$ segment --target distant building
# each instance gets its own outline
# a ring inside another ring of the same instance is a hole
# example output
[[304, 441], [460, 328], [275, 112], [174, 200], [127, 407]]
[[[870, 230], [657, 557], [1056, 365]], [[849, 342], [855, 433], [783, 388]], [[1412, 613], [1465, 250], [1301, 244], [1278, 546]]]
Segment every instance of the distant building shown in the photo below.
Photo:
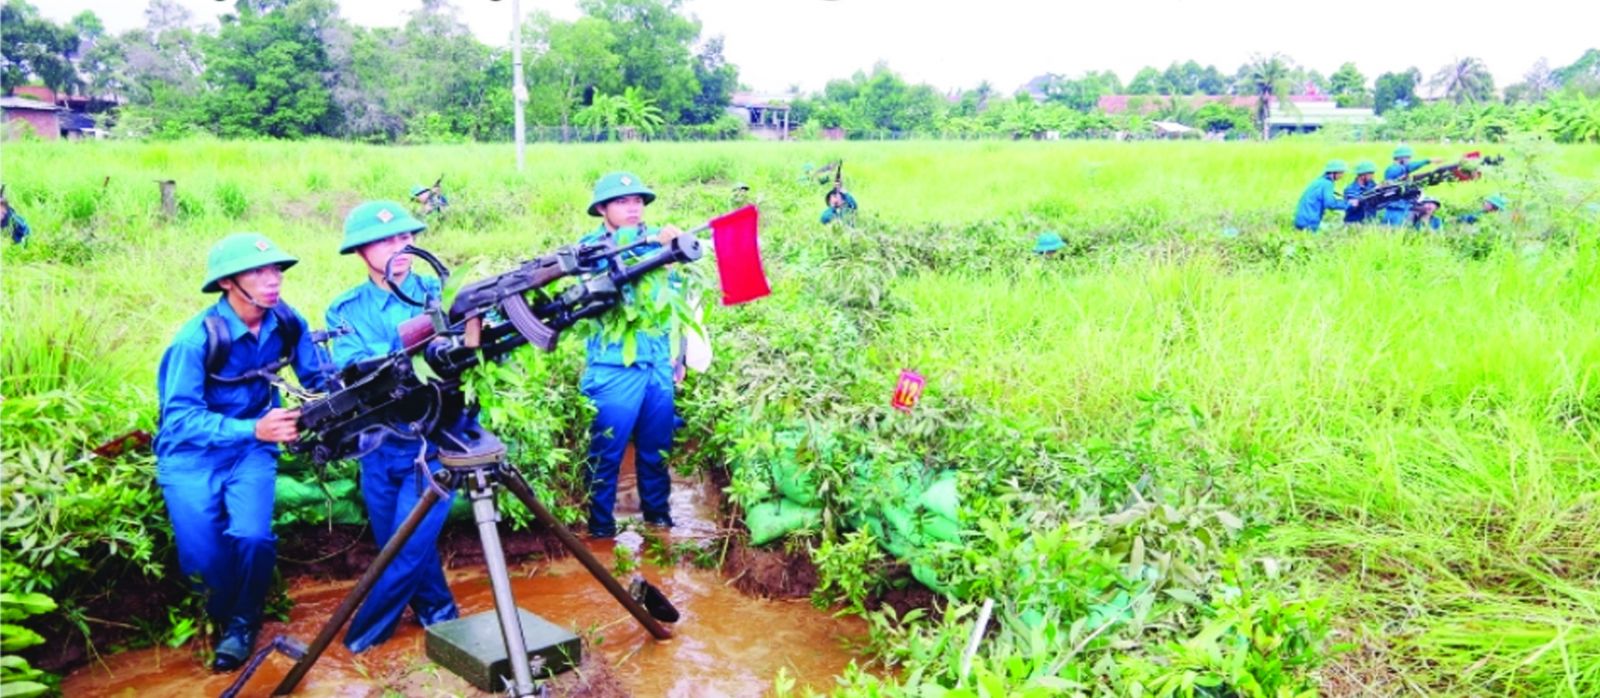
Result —
[[749, 92], [737, 92], [732, 95], [727, 111], [744, 122], [752, 135], [758, 138], [772, 140], [788, 140], [790, 130], [790, 96]]
[[1345, 108], [1332, 101], [1293, 102], [1294, 109], [1290, 110], [1273, 103], [1267, 122], [1269, 135], [1310, 132], [1334, 125], [1359, 127], [1381, 123], [1382, 119], [1371, 108]]
[[[1098, 99], [1098, 108], [1108, 114], [1117, 114], [1131, 111], [1142, 114], [1146, 114], [1159, 110], [1174, 100], [1193, 108], [1197, 108], [1212, 103], [1221, 103], [1226, 105], [1254, 110], [1257, 103], [1257, 97], [1253, 95], [1196, 95], [1180, 96], [1150, 95], [1104, 95]], [[1294, 103], [1322, 101], [1326, 98], [1319, 95], [1290, 95], [1289, 100]], [[1274, 98], [1274, 109], [1279, 101]]]
[[19, 97], [0, 97], [0, 112], [3, 112], [4, 130], [6, 136], [10, 137], [24, 129], [32, 131], [37, 137], [47, 140], [55, 140], [61, 137], [61, 128], [59, 116], [61, 109], [53, 104]]
[[101, 137], [105, 133], [97, 126], [96, 117], [120, 105], [124, 101], [118, 97], [96, 97], [61, 94], [42, 86], [29, 85], [14, 87], [12, 96], [2, 98], [7, 123], [19, 120], [24, 121], [39, 137], [43, 139]]

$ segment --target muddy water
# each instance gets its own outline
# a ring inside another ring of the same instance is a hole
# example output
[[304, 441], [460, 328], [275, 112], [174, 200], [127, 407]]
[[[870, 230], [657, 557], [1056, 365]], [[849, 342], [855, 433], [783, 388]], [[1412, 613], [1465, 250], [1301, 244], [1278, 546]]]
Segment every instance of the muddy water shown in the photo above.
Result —
[[[646, 563], [641, 570], [671, 598], [682, 614], [671, 641], [655, 642], [573, 558], [526, 563], [512, 568], [513, 590], [519, 606], [576, 632], [585, 639], [585, 652], [602, 654], [626, 691], [637, 696], [739, 696], [763, 694], [781, 667], [805, 684], [824, 691], [853, 656], [845, 645], [865, 632], [863, 624], [853, 619], [836, 619], [802, 601], [766, 601], [747, 597], [728, 586], [719, 573], [684, 566], [661, 568]], [[391, 641], [360, 656], [351, 655], [336, 639], [299, 687], [296, 695], [352, 698], [384, 695], [387, 690], [406, 696], [482, 695], [460, 679], [428, 662], [423, 650], [424, 631], [407, 617]], [[213, 675], [200, 662], [196, 643], [179, 649], [149, 649], [114, 654], [65, 678], [62, 689], [65, 696], [217, 696], [237, 675]], [[354, 582], [292, 581], [290, 595], [295, 602], [289, 623], [267, 623], [258, 646], [280, 633], [308, 643]], [[705, 483], [675, 478], [671, 508], [676, 526], [665, 538], [671, 542], [704, 540], [716, 534], [715, 495]], [[487, 575], [480, 569], [458, 569], [447, 574], [463, 615], [494, 609]], [[276, 654], [264, 664], [240, 695], [267, 696], [293, 663]], [[615, 545], [637, 549], [642, 541], [638, 533], [625, 532], [615, 541], [586, 542], [599, 559], [610, 567]], [[638, 516], [637, 497], [631, 495], [631, 472], [625, 467], [617, 510], [619, 520]]]

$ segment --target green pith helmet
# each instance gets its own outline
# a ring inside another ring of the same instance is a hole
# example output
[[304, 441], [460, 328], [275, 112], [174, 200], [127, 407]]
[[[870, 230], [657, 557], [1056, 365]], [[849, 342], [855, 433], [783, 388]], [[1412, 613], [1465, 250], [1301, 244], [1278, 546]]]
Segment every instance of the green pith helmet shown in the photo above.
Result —
[[1507, 208], [1508, 203], [1504, 196], [1498, 193], [1485, 197], [1484, 201], [1495, 207], [1498, 210], [1503, 210]]
[[411, 198], [415, 198], [425, 192], [429, 191], [429, 188], [419, 184], [413, 186], [410, 193]]
[[348, 254], [369, 243], [404, 233], [418, 233], [426, 229], [426, 224], [418, 220], [401, 204], [391, 201], [367, 201], [356, 207], [347, 215], [344, 225], [344, 238], [339, 249], [340, 254]]
[[603, 176], [595, 185], [591, 202], [588, 208], [588, 215], [600, 217], [599, 206], [614, 199], [630, 195], [640, 195], [646, 205], [653, 202], [657, 196], [636, 176], [628, 172], [613, 172]]
[[1044, 232], [1037, 237], [1034, 251], [1041, 254], [1045, 253], [1058, 251], [1064, 248], [1064, 242], [1058, 233], [1052, 232]]
[[237, 274], [268, 265], [277, 264], [287, 270], [299, 261], [288, 254], [261, 233], [245, 232], [229, 235], [213, 245], [208, 256], [205, 281], [201, 292], [208, 293], [221, 292], [219, 281]]
[[1361, 161], [1356, 166], [1354, 173], [1358, 176], [1366, 174], [1376, 174], [1376, 167], [1374, 163], [1370, 161]]
[[1414, 149], [1409, 146], [1403, 145], [1396, 148], [1393, 152], [1393, 158], [1398, 159], [1404, 157], [1409, 158], [1414, 156]]
[[1344, 160], [1335, 159], [1328, 162], [1324, 170], [1325, 173], [1342, 173], [1347, 171], [1348, 167]]

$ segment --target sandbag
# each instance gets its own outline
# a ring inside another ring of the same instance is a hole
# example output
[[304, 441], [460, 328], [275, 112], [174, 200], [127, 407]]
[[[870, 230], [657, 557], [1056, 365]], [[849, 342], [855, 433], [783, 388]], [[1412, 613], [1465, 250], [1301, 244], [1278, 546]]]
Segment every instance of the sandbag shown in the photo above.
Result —
[[909, 568], [914, 578], [925, 586], [934, 591], [941, 593], [948, 593], [947, 587], [941, 583], [936, 572], [933, 567], [922, 564], [914, 564]]
[[366, 523], [367, 519], [363, 504], [347, 500], [341, 500], [333, 503], [329, 515], [329, 520], [335, 524], [344, 524], [357, 525]]
[[916, 516], [912, 510], [898, 506], [891, 505], [883, 508], [882, 515], [889, 525], [890, 535], [911, 541], [916, 545], [920, 545], [922, 537], [919, 532], [916, 523]]
[[946, 519], [959, 522], [959, 488], [956, 471], [951, 470], [941, 474], [922, 494], [919, 501], [924, 508]]
[[804, 506], [816, 506], [820, 498], [814, 472], [810, 469], [803, 467], [791, 460], [774, 463], [773, 474], [778, 493], [784, 498]]
[[746, 513], [746, 523], [751, 535], [751, 543], [758, 546], [781, 538], [795, 531], [807, 528], [816, 528], [820, 526], [822, 514], [821, 508], [803, 506], [791, 501], [779, 499], [751, 507]]
[[276, 478], [275, 487], [275, 508], [280, 512], [299, 510], [309, 507], [326, 505], [327, 497], [320, 486], [313, 482], [307, 483], [285, 475], [280, 475]]
[[929, 513], [924, 515], [921, 520], [921, 532], [925, 540], [952, 543], [960, 543], [961, 526], [957, 521]]

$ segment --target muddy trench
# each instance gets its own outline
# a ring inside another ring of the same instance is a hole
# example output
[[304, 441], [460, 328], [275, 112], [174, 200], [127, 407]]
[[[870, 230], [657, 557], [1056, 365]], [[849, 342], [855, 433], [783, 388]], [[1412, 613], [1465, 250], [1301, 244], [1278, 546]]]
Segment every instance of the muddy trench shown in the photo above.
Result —
[[[740, 696], [765, 694], [781, 667], [801, 685], [825, 691], [856, 655], [852, 648], [865, 636], [865, 624], [857, 618], [836, 618], [806, 601], [817, 577], [806, 556], [750, 549], [731, 541], [717, 478], [674, 476], [671, 504], [675, 527], [670, 531], [643, 536], [630, 456], [624, 463], [616, 512], [625, 529], [614, 541], [584, 541], [601, 562], [614, 569], [617, 548], [627, 548], [641, 572], [665, 592], [682, 614], [670, 641], [655, 642], [547, 531], [507, 535], [513, 592], [520, 607], [576, 632], [584, 640], [584, 664], [551, 680], [551, 696]], [[295, 693], [304, 696], [488, 696], [426, 658], [424, 629], [408, 613], [390, 641], [361, 655], [352, 655], [336, 639]], [[267, 622], [257, 647], [282, 634], [309, 643], [376, 552], [365, 530], [325, 530], [326, 540], [279, 546], [285, 558], [307, 556], [283, 564], [294, 604], [287, 622]], [[219, 696], [238, 674], [213, 674], [202, 661], [202, 639], [177, 648], [149, 648], [107, 655], [78, 668], [62, 680], [65, 696]], [[440, 538], [451, 588], [463, 616], [493, 610], [493, 600], [474, 528], [455, 525]], [[246, 684], [243, 696], [267, 696], [291, 667], [292, 661], [274, 654]], [[658, 565], [663, 547], [678, 553], [678, 564]]]

